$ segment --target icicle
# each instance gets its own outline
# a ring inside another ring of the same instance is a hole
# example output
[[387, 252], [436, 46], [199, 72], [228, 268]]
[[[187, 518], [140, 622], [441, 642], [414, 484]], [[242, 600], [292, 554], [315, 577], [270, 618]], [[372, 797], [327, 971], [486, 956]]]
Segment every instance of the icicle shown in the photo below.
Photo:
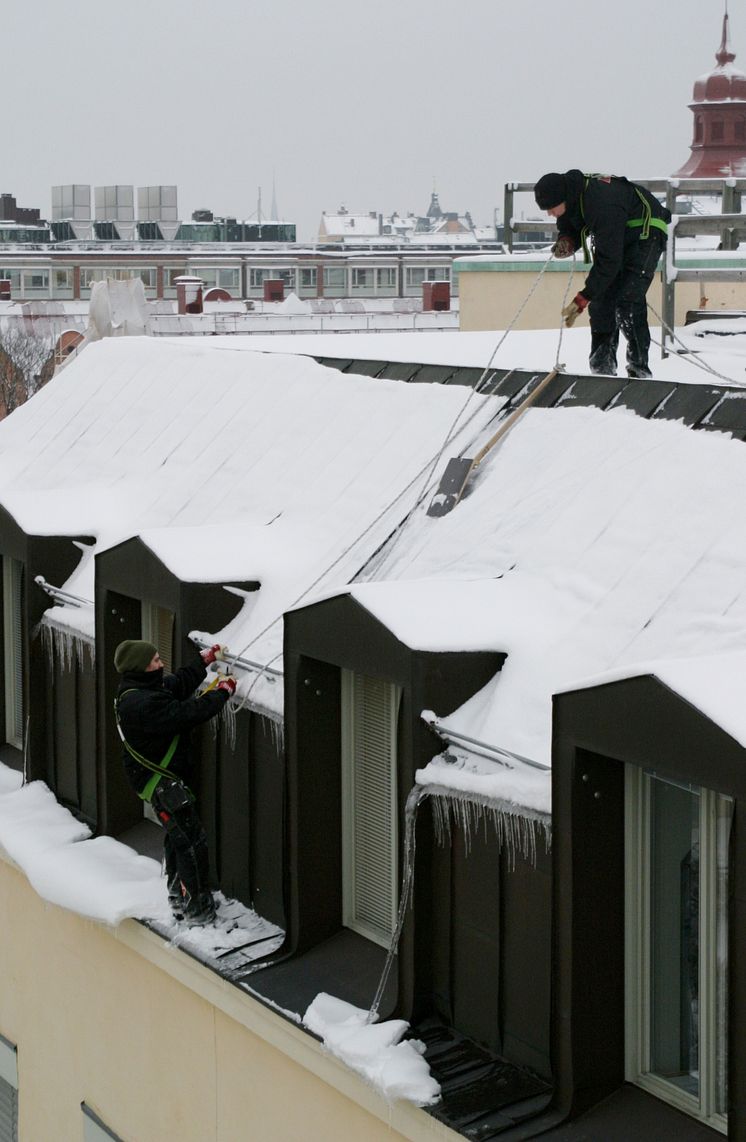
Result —
[[535, 867], [537, 850], [537, 831], [543, 832], [546, 852], [551, 849], [551, 820], [548, 815], [474, 793], [468, 793], [439, 786], [425, 786], [424, 791], [430, 795], [436, 836], [439, 843], [443, 844], [451, 839], [452, 821], [463, 832], [466, 854], [470, 852], [473, 837], [480, 826], [486, 828], [491, 823], [500, 845], [508, 850], [510, 869], [515, 867], [516, 853], [519, 853]]
[[[211, 720], [210, 725], [214, 740], [221, 734], [229, 749], [235, 749], [237, 738], [237, 719], [238, 709], [233, 702], [228, 702], [218, 717]], [[250, 712], [261, 719], [269, 733], [274, 747], [279, 754], [284, 753], [284, 719], [279, 719], [271, 715], [265, 710], [256, 710], [250, 709]]]
[[236, 742], [236, 712], [232, 701], [227, 701], [217, 720], [220, 724], [223, 738], [229, 749], [234, 750]]
[[273, 745], [279, 755], [283, 754], [285, 746], [284, 729], [284, 718], [277, 719], [266, 714], [264, 716], [269, 725], [270, 732]]
[[34, 633], [41, 635], [43, 647], [51, 666], [59, 665], [62, 669], [68, 671], [78, 664], [85, 666], [95, 663], [95, 645], [94, 640], [71, 628], [59, 626], [44, 616]]
[[408, 795], [405, 807], [404, 861], [397, 920], [373, 1002], [367, 1016], [367, 1023], [375, 1022], [397, 951], [411, 895], [414, 878], [416, 839], [416, 817], [419, 806], [426, 797], [430, 798], [437, 842], [441, 844], [451, 840], [452, 820], [463, 832], [467, 855], [470, 850], [472, 836], [481, 825], [486, 829], [491, 821], [500, 845], [507, 848], [511, 870], [514, 866], [517, 851], [535, 867], [537, 830], [543, 831], [546, 852], [551, 848], [551, 819], [549, 815], [474, 793], [467, 793], [442, 786], [415, 786]]

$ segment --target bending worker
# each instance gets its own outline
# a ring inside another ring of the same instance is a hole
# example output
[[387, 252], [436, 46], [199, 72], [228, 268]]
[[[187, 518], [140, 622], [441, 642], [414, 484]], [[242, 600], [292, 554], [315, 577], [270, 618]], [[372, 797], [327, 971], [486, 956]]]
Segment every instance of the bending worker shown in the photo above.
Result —
[[215, 916], [215, 903], [209, 887], [209, 866], [206, 833], [195, 807], [195, 798], [187, 783], [191, 780], [190, 730], [218, 715], [236, 689], [236, 680], [225, 674], [214, 688], [196, 697], [193, 693], [206, 676], [206, 667], [222, 655], [219, 644], [201, 652], [194, 662], [166, 675], [157, 647], [144, 640], [127, 640], [117, 647], [114, 658], [115, 669], [122, 676], [115, 702], [118, 729], [123, 742], [123, 761], [128, 780], [141, 798], [151, 803], [165, 831], [164, 851], [169, 901], [176, 920], [184, 919], [193, 924], [211, 923]]
[[537, 205], [556, 219], [559, 236], [552, 250], [557, 257], [568, 257], [581, 247], [588, 262], [587, 235], [592, 237], [593, 265], [582, 288], [563, 312], [566, 325], [571, 326], [579, 314], [589, 307], [591, 334], [590, 368], [593, 373], [615, 375], [617, 370], [617, 352], [620, 329], [627, 340], [627, 374], [633, 378], [651, 378], [648, 362], [650, 335], [647, 317], [646, 295], [666, 242], [670, 212], [646, 189], [621, 177], [590, 174], [573, 169], [563, 173], [547, 173], [537, 182], [534, 191]]

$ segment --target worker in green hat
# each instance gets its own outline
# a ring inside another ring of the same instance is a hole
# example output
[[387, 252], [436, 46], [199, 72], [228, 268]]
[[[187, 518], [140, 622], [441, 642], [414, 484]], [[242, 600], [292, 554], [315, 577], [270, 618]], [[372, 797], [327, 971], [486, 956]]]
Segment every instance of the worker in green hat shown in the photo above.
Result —
[[221, 675], [215, 687], [198, 695], [194, 693], [205, 679], [208, 666], [223, 656], [225, 649], [218, 644], [202, 651], [193, 662], [166, 674], [157, 646], [145, 640], [126, 640], [115, 649], [114, 665], [121, 678], [115, 702], [117, 724], [123, 744], [123, 763], [128, 780], [141, 798], [151, 804], [164, 830], [164, 854], [170, 906], [176, 919], [203, 925], [215, 919], [215, 902], [210, 890], [207, 839], [190, 786], [193, 768], [190, 746], [190, 731], [221, 713], [237, 687], [234, 677]]

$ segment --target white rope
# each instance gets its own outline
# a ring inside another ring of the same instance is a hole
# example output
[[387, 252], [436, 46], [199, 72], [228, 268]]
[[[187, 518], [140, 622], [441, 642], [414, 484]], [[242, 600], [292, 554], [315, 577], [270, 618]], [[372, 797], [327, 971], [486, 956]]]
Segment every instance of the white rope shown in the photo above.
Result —
[[[536, 291], [554, 257], [553, 250], [537, 275], [529, 291], [516, 312], [510, 325], [506, 328], [492, 352], [480, 378], [472, 388], [447, 431], [439, 450], [432, 461], [428, 460], [426, 464], [409, 483], [406, 488], [395, 496], [366, 528], [348, 544], [340, 554], [314, 580], [311, 585], [305, 588], [289, 606], [288, 610], [295, 607], [335, 568], [368, 533], [392, 508], [396, 502], [404, 496], [423, 473], [428, 469], [422, 490], [407, 514], [395, 530], [400, 531], [407, 523], [425, 498], [433, 474], [449, 444], [464, 428], [471, 424], [479, 410], [475, 410], [460, 430], [456, 427], [473, 398], [480, 390], [500, 349], [509, 333], [514, 329], [516, 323]], [[252, 638], [235, 657], [242, 658], [250, 648], [268, 633], [282, 618], [280, 613]], [[262, 675], [262, 671], [257, 671], [257, 675], [236, 709], [236, 713], [244, 708], [250, 697], [251, 693]], [[263, 665], [265, 670], [269, 668], [282, 657], [282, 651], [279, 651]], [[560, 346], [562, 343], [562, 333], [560, 329]], [[568, 285], [572, 278], [571, 273]], [[560, 351], [558, 344], [558, 356]]]
[[[719, 372], [706, 362], [696, 357], [688, 346], [682, 340], [648, 301], [647, 304], [650, 311], [658, 320], [661, 326], [669, 335], [675, 341], [685, 350], [688, 362], [694, 366], [732, 386], [736, 386], [741, 388], [746, 387], [746, 383], [742, 383]], [[659, 341], [651, 335], [651, 340], [662, 349], [662, 340]]]
[[560, 362], [560, 357], [564, 328], [563, 312], [566, 307], [569, 294], [575, 272], [576, 264], [576, 253], [573, 252], [571, 265], [561, 307], [558, 343], [554, 366], [557, 371], [561, 371], [564, 367]]
[[460, 420], [474, 396], [479, 394], [496, 356], [508, 336], [512, 331], [534, 293], [538, 287], [549, 265], [555, 257], [552, 249], [549, 257], [545, 262], [536, 277], [530, 289], [510, 323], [506, 328], [493, 350], [488, 362], [475, 386], [471, 388], [466, 399], [451, 425], [443, 444], [434, 459], [423, 486], [423, 490], [409, 515], [417, 508], [426, 494], [432, 474], [438, 465], [446, 448], [452, 437]]

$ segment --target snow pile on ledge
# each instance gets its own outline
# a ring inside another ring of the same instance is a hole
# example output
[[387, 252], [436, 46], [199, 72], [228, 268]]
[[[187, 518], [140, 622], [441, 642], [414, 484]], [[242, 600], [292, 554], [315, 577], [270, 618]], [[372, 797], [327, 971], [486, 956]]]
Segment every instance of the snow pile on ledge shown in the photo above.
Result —
[[330, 1052], [364, 1077], [388, 1099], [406, 1099], [420, 1106], [432, 1105], [440, 1098], [440, 1087], [430, 1074], [429, 1066], [423, 1057], [424, 1045], [418, 1040], [401, 1040], [409, 1025], [403, 1020], [392, 1020], [381, 1023], [366, 1023], [370, 1013], [323, 992], [318, 994], [304, 1015], [303, 1022], [308, 1029], [320, 1037]]
[[524, 813], [528, 806], [539, 815], [551, 813], [551, 773], [547, 770], [540, 770], [518, 762], [509, 766], [480, 756], [467, 750], [450, 745], [447, 752], [434, 758], [424, 767], [415, 772], [415, 784], [426, 788], [433, 786], [470, 796], [475, 796], [496, 806], [504, 805], [506, 812], [512, 806]]
[[17, 788], [19, 774], [0, 764], [0, 845], [25, 874], [37, 894], [47, 901], [89, 918], [114, 926], [127, 917], [152, 919], [167, 922], [170, 918], [165, 881], [158, 862], [136, 853], [127, 846], [109, 837], [91, 838], [90, 829], [59, 804], [47, 786], [39, 780]]

